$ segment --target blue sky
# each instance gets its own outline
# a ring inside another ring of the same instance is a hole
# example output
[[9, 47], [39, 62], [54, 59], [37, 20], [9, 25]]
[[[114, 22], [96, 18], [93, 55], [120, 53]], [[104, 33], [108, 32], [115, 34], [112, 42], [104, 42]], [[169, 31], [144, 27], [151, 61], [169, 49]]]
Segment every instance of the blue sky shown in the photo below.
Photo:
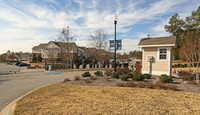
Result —
[[76, 40], [77, 45], [89, 47], [88, 40], [90, 35], [98, 28], [102, 29], [109, 34], [109, 40], [114, 39], [114, 16], [115, 12], [118, 16], [117, 33], [117, 39], [123, 39], [123, 47], [121, 52], [128, 52], [137, 49], [136, 45], [137, 45], [140, 39], [146, 37], [149, 33], [151, 37], [162, 36], [169, 36], [169, 33], [165, 32], [164, 27], [168, 22], [171, 16], [176, 13], [179, 13], [182, 18], [189, 16], [192, 11], [197, 9], [200, 4], [199, 0], [0, 0], [0, 54], [5, 52], [9, 50], [16, 52], [20, 51], [27, 52], [31, 52], [31, 48], [41, 43], [46, 43], [50, 41], [58, 38], [58, 34], [64, 26], [69, 26]]

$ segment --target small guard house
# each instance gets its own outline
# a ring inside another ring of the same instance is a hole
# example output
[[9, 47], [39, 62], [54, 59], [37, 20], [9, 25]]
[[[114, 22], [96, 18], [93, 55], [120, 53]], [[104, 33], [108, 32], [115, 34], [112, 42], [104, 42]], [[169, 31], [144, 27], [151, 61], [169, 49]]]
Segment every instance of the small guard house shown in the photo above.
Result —
[[159, 75], [164, 74], [171, 75], [172, 71], [172, 48], [176, 47], [176, 37], [174, 36], [170, 36], [168, 37], [162, 37], [146, 38], [142, 38], [139, 43], [138, 46], [138, 47], [142, 48], [142, 74], [147, 73], [153, 75]]

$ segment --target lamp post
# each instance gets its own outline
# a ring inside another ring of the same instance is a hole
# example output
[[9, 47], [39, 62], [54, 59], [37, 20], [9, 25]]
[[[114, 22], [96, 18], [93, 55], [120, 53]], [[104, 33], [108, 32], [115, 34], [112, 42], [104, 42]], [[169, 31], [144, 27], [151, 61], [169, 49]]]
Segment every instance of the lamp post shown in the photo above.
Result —
[[115, 44], [114, 49], [114, 73], [116, 73], [116, 29], [117, 19], [117, 15], [115, 13], [114, 25], [115, 23], [115, 35], [114, 46]]

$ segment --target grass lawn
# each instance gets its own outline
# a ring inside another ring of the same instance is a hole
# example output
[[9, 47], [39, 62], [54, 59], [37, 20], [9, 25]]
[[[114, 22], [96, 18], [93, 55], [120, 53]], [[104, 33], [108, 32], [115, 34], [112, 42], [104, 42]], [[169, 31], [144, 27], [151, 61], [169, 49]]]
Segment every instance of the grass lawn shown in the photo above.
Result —
[[39, 89], [29, 94], [18, 101], [16, 106], [15, 113], [20, 115], [35, 114], [86, 114], [137, 114], [135, 115], [142, 114], [196, 114], [200, 114], [200, 94], [191, 93], [185, 92], [174, 91], [164, 90], [148, 89], [142, 88], [116, 87], [96, 86], [80, 86], [72, 85], [61, 83], [58, 83]]

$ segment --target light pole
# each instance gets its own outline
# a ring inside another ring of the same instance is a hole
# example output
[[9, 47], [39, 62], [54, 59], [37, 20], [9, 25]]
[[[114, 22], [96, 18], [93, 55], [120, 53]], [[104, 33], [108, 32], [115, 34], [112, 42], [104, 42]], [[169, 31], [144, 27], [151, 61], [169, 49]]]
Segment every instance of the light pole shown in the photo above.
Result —
[[115, 13], [114, 25], [115, 23], [115, 35], [114, 46], [115, 44], [114, 49], [114, 73], [116, 73], [116, 29], [117, 19], [117, 15]]

